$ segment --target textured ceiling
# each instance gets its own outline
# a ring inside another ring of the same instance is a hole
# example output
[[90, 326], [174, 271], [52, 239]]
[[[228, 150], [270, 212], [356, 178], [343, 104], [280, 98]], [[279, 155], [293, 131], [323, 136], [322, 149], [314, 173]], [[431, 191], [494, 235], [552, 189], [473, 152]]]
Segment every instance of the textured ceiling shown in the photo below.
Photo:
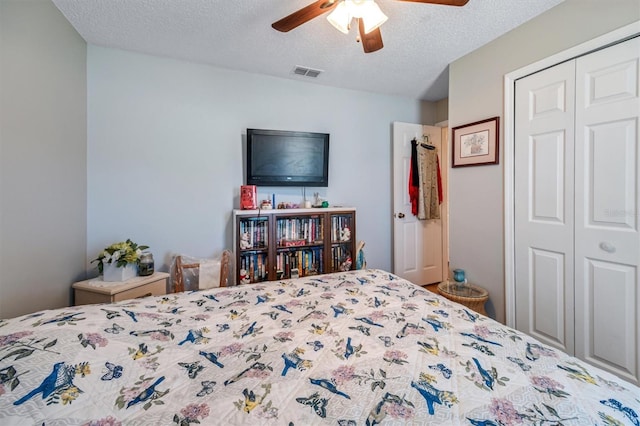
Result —
[[[347, 36], [333, 28], [323, 15], [287, 33], [281, 33], [271, 28], [271, 23], [313, 2], [307, 0], [52, 0], [87, 43], [182, 59], [232, 69], [312, 82], [319, 84], [433, 101], [448, 97], [448, 64], [563, 1], [559, 0], [470, 0], [464, 8], [388, 0], [378, 0], [379, 5], [390, 19], [380, 28], [385, 47], [377, 52], [364, 54], [361, 45], [356, 42], [356, 27]], [[294, 75], [292, 71], [296, 65], [324, 70], [317, 80]]]

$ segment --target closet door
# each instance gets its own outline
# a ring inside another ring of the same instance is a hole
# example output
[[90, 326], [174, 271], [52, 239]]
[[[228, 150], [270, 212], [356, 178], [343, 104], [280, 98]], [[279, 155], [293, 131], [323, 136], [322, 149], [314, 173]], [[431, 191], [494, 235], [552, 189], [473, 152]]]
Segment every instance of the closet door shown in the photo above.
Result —
[[636, 38], [577, 59], [576, 72], [576, 114], [575, 179], [576, 197], [575, 208], [576, 356], [639, 384], [640, 326], [640, 289], [638, 272], [640, 260], [640, 234], [638, 230], [640, 216], [639, 170], [640, 156], [638, 131], [640, 115], [640, 75], [638, 70], [640, 39]]
[[574, 290], [573, 261], [574, 227], [573, 195], [574, 179], [573, 153], [574, 149], [574, 110], [575, 62], [571, 61], [523, 78], [516, 83], [515, 128], [515, 212], [516, 328], [570, 354], [574, 352], [574, 321], [573, 312]]

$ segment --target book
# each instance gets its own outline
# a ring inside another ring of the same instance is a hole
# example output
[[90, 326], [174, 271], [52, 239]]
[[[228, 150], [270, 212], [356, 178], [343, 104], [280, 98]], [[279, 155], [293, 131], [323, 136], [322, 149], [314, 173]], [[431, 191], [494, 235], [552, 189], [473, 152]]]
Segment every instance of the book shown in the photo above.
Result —
[[244, 210], [251, 209], [257, 209], [257, 187], [254, 185], [242, 185], [241, 187], [240, 208]]

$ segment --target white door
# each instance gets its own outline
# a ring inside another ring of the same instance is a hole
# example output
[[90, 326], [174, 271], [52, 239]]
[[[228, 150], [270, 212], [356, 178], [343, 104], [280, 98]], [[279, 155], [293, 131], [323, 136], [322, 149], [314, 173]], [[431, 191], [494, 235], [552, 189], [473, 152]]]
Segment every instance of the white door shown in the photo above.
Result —
[[443, 223], [444, 212], [441, 206], [441, 219], [433, 220], [418, 220], [412, 213], [408, 191], [411, 150], [411, 140], [415, 138], [419, 141], [423, 141], [423, 135], [429, 135], [430, 143], [434, 145], [439, 153], [441, 171], [443, 167], [441, 136], [442, 129], [438, 127], [398, 122], [393, 122], [393, 242], [394, 246], [393, 257], [393, 272], [398, 275], [418, 285], [424, 285], [443, 281], [444, 272]]
[[515, 210], [516, 328], [572, 355], [574, 348], [574, 319], [573, 314], [574, 292], [573, 260], [574, 226], [573, 196], [574, 176], [573, 157], [574, 143], [574, 62], [568, 62], [516, 81], [515, 132]]
[[635, 38], [526, 77], [516, 82], [514, 170], [516, 328], [634, 383], [640, 383], [640, 233], [639, 132], [640, 114], [640, 75], [639, 71], [640, 39]]
[[575, 154], [576, 180], [575, 227], [576, 328], [582, 331], [576, 334], [576, 355], [602, 368], [613, 372], [637, 384], [640, 380], [640, 288], [638, 272], [640, 264], [640, 234], [638, 230], [640, 215], [639, 169], [640, 157], [638, 129], [640, 118], [640, 74], [638, 68], [640, 52], [640, 38], [636, 38], [577, 59], [576, 76], [576, 147]]

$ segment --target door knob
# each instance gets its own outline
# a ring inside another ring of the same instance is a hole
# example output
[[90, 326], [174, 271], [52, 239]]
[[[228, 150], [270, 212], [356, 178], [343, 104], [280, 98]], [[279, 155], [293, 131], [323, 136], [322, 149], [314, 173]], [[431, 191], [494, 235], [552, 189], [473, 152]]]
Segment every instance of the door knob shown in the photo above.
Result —
[[606, 252], [610, 253], [614, 253], [616, 251], [616, 247], [612, 244], [607, 242], [601, 242], [599, 245], [600, 249], [601, 249]]
[[405, 217], [404, 213], [398, 213], [398, 218], [402, 218], [401, 219]]

